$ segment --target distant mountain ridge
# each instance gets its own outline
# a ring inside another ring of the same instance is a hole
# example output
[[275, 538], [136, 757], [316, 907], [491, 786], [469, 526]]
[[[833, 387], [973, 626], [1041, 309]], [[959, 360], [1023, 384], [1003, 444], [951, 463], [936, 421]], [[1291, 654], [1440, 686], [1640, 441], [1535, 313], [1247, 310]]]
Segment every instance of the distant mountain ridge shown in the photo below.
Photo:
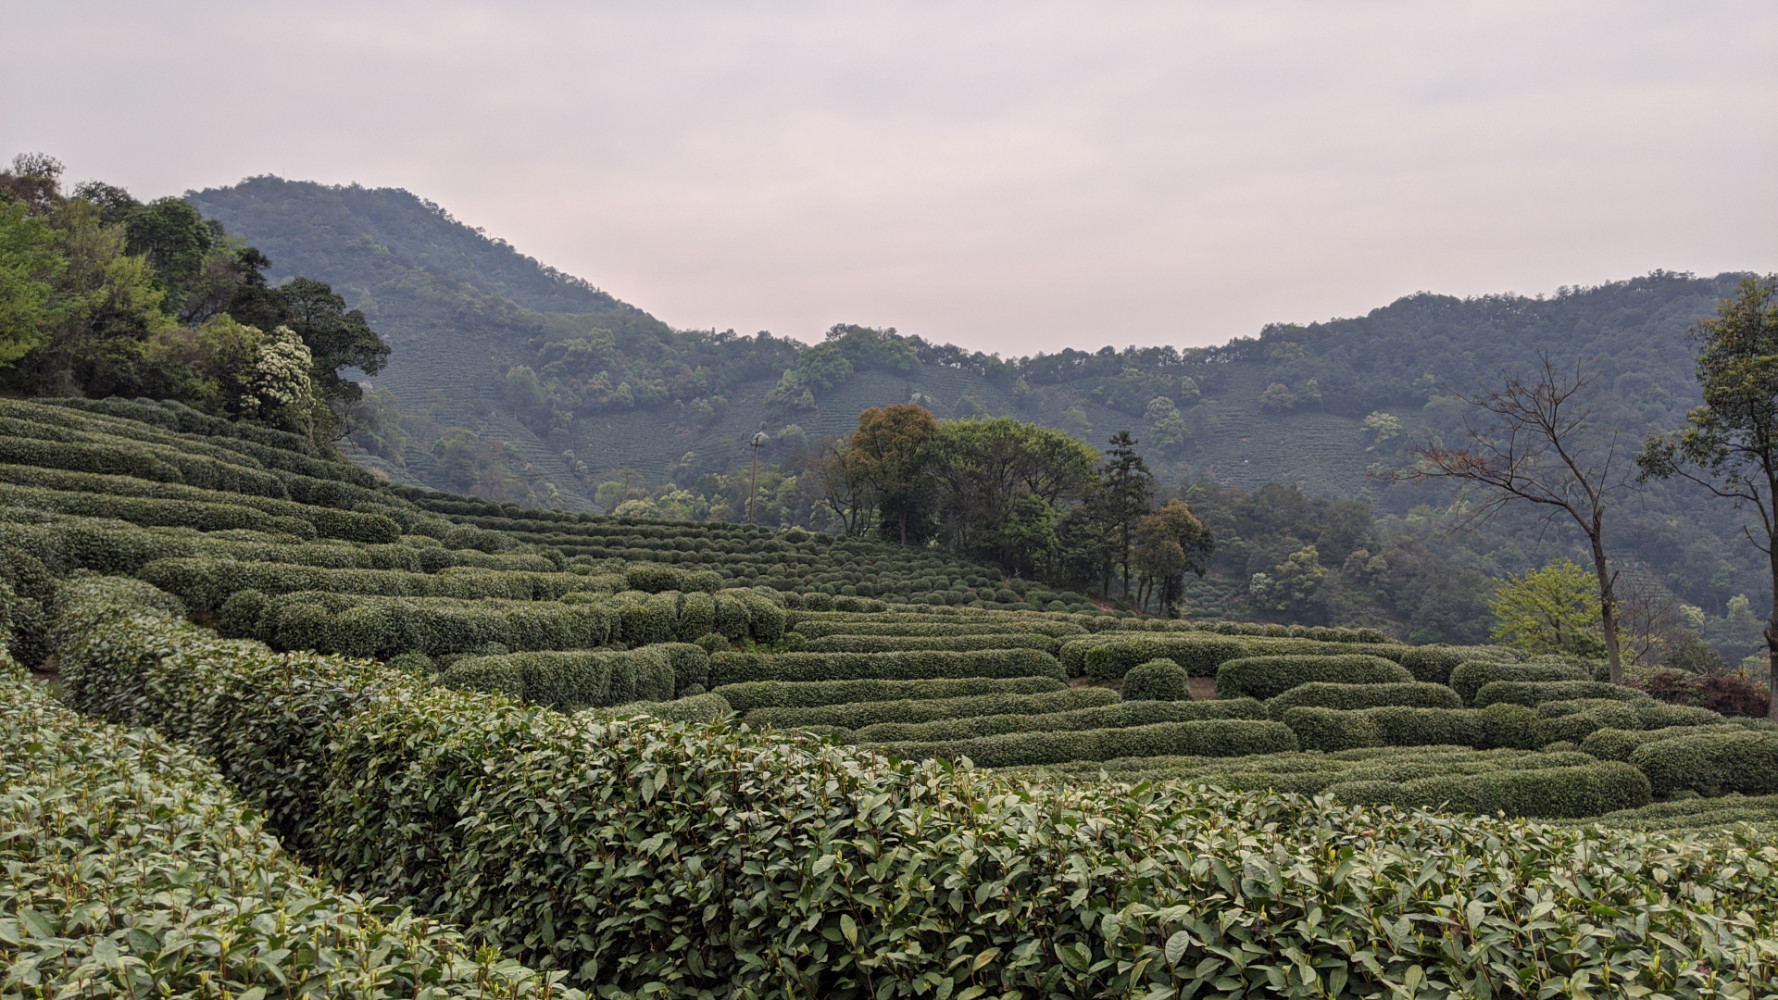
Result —
[[[1273, 481], [1324, 496], [1358, 497], [1387, 514], [1441, 498], [1374, 481], [1366, 472], [1402, 465], [1412, 442], [1459, 428], [1463, 409], [1449, 392], [1473, 390], [1542, 350], [1600, 373], [1607, 418], [1631, 440], [1678, 426], [1698, 398], [1685, 331], [1733, 289], [1739, 274], [1705, 277], [1663, 272], [1548, 297], [1411, 295], [1357, 318], [1273, 326], [1216, 347], [1075, 350], [1007, 360], [885, 331], [840, 326], [812, 348], [782, 337], [672, 330], [642, 309], [540, 263], [407, 191], [257, 178], [187, 195], [193, 205], [269, 255], [274, 278], [302, 275], [327, 281], [367, 315], [395, 350], [374, 384], [398, 401], [407, 440], [397, 456], [357, 456], [397, 480], [590, 511], [596, 485], [629, 469], [646, 481], [690, 486], [702, 476], [743, 468], [752, 456], [746, 441], [762, 426], [774, 440], [761, 457], [775, 461], [824, 436], [848, 433], [865, 408], [915, 400], [941, 416], [1008, 415], [1067, 430], [1097, 445], [1116, 430], [1130, 429], [1161, 482], [1206, 481], [1252, 489]], [[1627, 517], [1622, 532], [1676, 590], [1706, 605], [1768, 586], [1730, 541], [1739, 529], [1730, 512], [1663, 487], [1665, 499]], [[1100, 343], [1119, 339], [1114, 329], [1082, 333]]]

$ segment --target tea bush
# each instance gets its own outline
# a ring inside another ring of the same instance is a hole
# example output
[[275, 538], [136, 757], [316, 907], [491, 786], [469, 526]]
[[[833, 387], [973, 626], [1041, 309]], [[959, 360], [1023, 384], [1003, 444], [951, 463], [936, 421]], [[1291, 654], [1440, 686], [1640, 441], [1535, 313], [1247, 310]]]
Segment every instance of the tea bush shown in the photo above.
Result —
[[[1610, 983], [1674, 996], [1755, 995], [1778, 975], [1778, 958], [1763, 944], [1778, 908], [1778, 849], [1749, 840], [1714, 843], [1346, 805], [1290, 796], [1224, 793], [1179, 783], [1073, 786], [911, 760], [895, 765], [865, 751], [714, 726], [570, 717], [481, 694], [421, 687], [396, 670], [322, 657], [277, 656], [253, 643], [231, 643], [79, 583], [71, 604], [82, 625], [63, 648], [91, 696], [100, 677], [139, 678], [144, 697], [101, 698], [150, 725], [179, 725], [198, 708], [193, 745], [223, 763], [252, 798], [274, 799], [268, 785], [295, 773], [324, 774], [303, 825], [317, 861], [364, 890], [454, 919], [535, 967], [568, 970], [576, 982], [614, 992], [912, 996], [923, 990], [1077, 996], [1220, 991], [1365, 997], [1405, 990], [1532, 997], [1553, 984]], [[1273, 722], [1220, 720], [1103, 731], [1151, 753], [1171, 729], [1285, 728]], [[1461, 921], [1486, 959], [1452, 948], [1450, 935], [1411, 932]], [[996, 741], [1081, 739], [1083, 734], [1013, 734]], [[1607, 769], [1589, 778], [1601, 792], [1628, 780]], [[1537, 803], [1552, 797], [1523, 789], [1499, 801]], [[275, 753], [288, 759], [280, 773], [250, 765]]]
[[[661, 702], [674, 698], [676, 683], [673, 656], [659, 645], [631, 651], [536, 652], [465, 658], [455, 662], [438, 677], [441, 684], [466, 690], [496, 692], [521, 700], [561, 710], [616, 706], [639, 701]], [[700, 657], [708, 657], [701, 648], [689, 646]]]
[[481, 998], [558, 997], [571, 1000], [580, 993], [493, 954], [447, 925], [370, 902], [312, 875], [285, 851], [206, 759], [150, 731], [128, 730], [83, 718], [18, 680], [0, 680], [0, 838], [0, 963], [6, 967], [4, 993], [10, 997], [113, 996], [333, 996], [373, 989], [384, 995]]
[[1183, 722], [1210, 719], [1264, 719], [1264, 707], [1249, 698], [1223, 701], [1136, 701], [1040, 714], [1023, 713], [987, 714], [922, 722], [883, 722], [855, 729], [851, 737], [858, 742], [944, 742], [973, 739], [1010, 733], [1091, 730], [1141, 726], [1166, 722]]
[[711, 682], [713, 687], [764, 680], [807, 681], [865, 679], [902, 680], [977, 677], [1051, 677], [1062, 681], [1066, 678], [1057, 660], [1038, 650], [1015, 649], [966, 652], [916, 651], [882, 653], [788, 653], [784, 654], [718, 653], [711, 658]]
[[[1289, 728], [1279, 722], [1224, 718], [1085, 730], [1027, 732], [943, 741], [878, 742], [860, 743], [861, 747], [908, 759], [938, 758], [955, 762], [966, 758], [980, 767], [1002, 767], [1110, 759], [1131, 756], [1181, 755], [1227, 757], [1295, 750], [1298, 743]], [[1155, 702], [1143, 707], [1181, 704]]]
[[[1399, 662], [1420, 682], [1454, 686], [1451, 678], [1456, 668], [1467, 662], [1516, 662], [1522, 659], [1522, 654], [1508, 647], [1494, 646], [1466, 647], [1462, 646], [1429, 645], [1411, 647], [1400, 653]], [[1537, 678], [1510, 678], [1515, 679], [1541, 679]]]
[[1591, 680], [1587, 669], [1573, 662], [1545, 661], [1530, 663], [1513, 663], [1489, 661], [1466, 661], [1452, 670], [1449, 684], [1468, 705], [1474, 705], [1479, 691], [1486, 685], [1495, 681], [1542, 682]]
[[913, 650], [934, 650], [963, 651], [1022, 648], [1039, 650], [1053, 655], [1059, 645], [1055, 638], [1042, 635], [1014, 633], [994, 633], [990, 634], [940, 636], [897, 636], [840, 634], [808, 639], [804, 649], [810, 652], [838, 652], [861, 653]]
[[[856, 701], [820, 706], [755, 708], [745, 714], [744, 721], [751, 726], [801, 727], [831, 727], [837, 730], [854, 730], [890, 723], [913, 724], [944, 720], [1017, 714], [1044, 715], [1121, 704], [1117, 693], [1105, 688], [1066, 688], [1026, 694], [1004, 692], [939, 698]], [[907, 681], [882, 683], [909, 685], [950, 683], [942, 681]], [[846, 684], [867, 682], [812, 682], [817, 683]]]
[[1495, 680], [1483, 685], [1476, 693], [1470, 704], [1480, 708], [1498, 702], [1506, 702], [1534, 707], [1545, 702], [1581, 699], [1604, 699], [1646, 703], [1653, 700], [1645, 692], [1600, 681], [1578, 680], [1543, 681], [1523, 681]]
[[1345, 801], [1364, 804], [1453, 809], [1484, 815], [1495, 813], [1546, 818], [1565, 818], [1589, 816], [1647, 805], [1650, 799], [1650, 782], [1638, 768], [1615, 762], [1604, 762], [1574, 767], [1503, 771], [1482, 774], [1429, 777], [1401, 783], [1382, 781], [1350, 782], [1329, 786], [1328, 793]]
[[1134, 666], [1123, 676], [1122, 691], [1128, 700], [1183, 701], [1191, 699], [1189, 677], [1184, 669], [1170, 659], [1156, 659]]
[[[825, 681], [763, 681], [726, 684], [714, 688], [713, 692], [722, 695], [738, 712], [749, 713], [757, 709], [821, 707], [885, 701], [931, 701], [970, 697], [985, 697], [1064, 692], [1070, 690], [1062, 678], [1033, 676], [1006, 678], [975, 677], [907, 680], [862, 679]], [[1115, 692], [1099, 688], [1104, 693], [1091, 695], [1095, 704], [1118, 701]]]
[[1706, 727], [1641, 744], [1629, 753], [1629, 763], [1648, 776], [1655, 794], [1665, 798], [1680, 790], [1690, 790], [1709, 797], [1733, 792], [1756, 795], [1778, 793], [1778, 732], [1762, 732], [1736, 728]]
[[1215, 671], [1217, 698], [1252, 697], [1263, 701], [1277, 696], [1299, 685], [1314, 682], [1349, 684], [1395, 684], [1413, 682], [1413, 676], [1398, 663], [1378, 657], [1359, 654], [1343, 655], [1281, 655], [1244, 657], [1223, 662]]
[[1285, 711], [1297, 707], [1320, 707], [1344, 710], [1352, 710], [1388, 706], [1451, 709], [1462, 708], [1462, 703], [1455, 691], [1441, 684], [1421, 682], [1373, 683], [1340, 683], [1321, 681], [1310, 681], [1296, 686], [1267, 700], [1265, 704], [1272, 718], [1281, 719]]

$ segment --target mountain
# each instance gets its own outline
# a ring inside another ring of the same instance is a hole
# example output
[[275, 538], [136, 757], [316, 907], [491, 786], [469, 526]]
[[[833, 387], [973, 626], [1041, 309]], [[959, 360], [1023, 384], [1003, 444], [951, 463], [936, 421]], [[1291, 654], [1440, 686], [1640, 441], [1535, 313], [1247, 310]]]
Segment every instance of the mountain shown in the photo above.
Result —
[[[1445, 495], [1377, 481], [1367, 473], [1402, 466], [1413, 443], [1459, 431], [1465, 407], [1452, 393], [1473, 391], [1546, 350], [1555, 363], [1595, 372], [1597, 413], [1633, 449], [1647, 433], [1678, 427], [1698, 398], [1685, 332], [1730, 292], [1739, 275], [1696, 276], [1665, 272], [1544, 297], [1411, 295], [1357, 318], [1266, 326], [1258, 335], [1210, 348], [1112, 348], [1005, 359], [883, 330], [838, 325], [813, 347], [775, 336], [676, 330], [592, 285], [539, 263], [405, 190], [330, 186], [262, 177], [186, 196], [199, 210], [270, 256], [273, 279], [301, 275], [326, 281], [365, 313], [394, 349], [364, 422], [400, 425], [356, 457], [394, 479], [506, 499], [589, 511], [602, 481], [686, 486], [746, 466], [755, 430], [769, 432], [762, 461], [786, 459], [824, 436], [849, 434], [864, 408], [916, 400], [943, 418], [1005, 414], [1063, 429], [1097, 444], [1120, 429], [1131, 429], [1159, 480], [1253, 490], [1273, 482], [1312, 496], [1362, 498], [1379, 515], [1410, 526]], [[1662, 485], [1623, 513], [1615, 536], [1621, 550], [1686, 599], [1716, 611], [1735, 593], [1770, 593], [1730, 510], [1676, 486]], [[1466, 544], [1468, 561], [1491, 573], [1520, 569], [1573, 546], [1565, 528], [1510, 513], [1484, 540]], [[1084, 342], [1115, 340], [1115, 330], [1082, 331]]]

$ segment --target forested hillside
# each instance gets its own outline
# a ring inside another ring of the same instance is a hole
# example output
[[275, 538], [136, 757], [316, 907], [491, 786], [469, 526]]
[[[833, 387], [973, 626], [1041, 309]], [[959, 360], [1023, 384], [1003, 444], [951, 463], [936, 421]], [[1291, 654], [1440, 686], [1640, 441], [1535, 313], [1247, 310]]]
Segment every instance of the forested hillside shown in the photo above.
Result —
[[[464, 224], [407, 191], [328, 187], [267, 177], [188, 195], [190, 202], [266, 252], [273, 278], [302, 274], [332, 283], [386, 337], [394, 352], [365, 401], [355, 435], [363, 460], [396, 479], [508, 501], [694, 519], [747, 517], [749, 438], [765, 430], [757, 516], [762, 522], [839, 530], [815, 471], [866, 408], [915, 401], [943, 419], [1000, 414], [1064, 430], [1095, 445], [1128, 428], [1161, 487], [1224, 505], [1224, 536], [1209, 582], [1194, 588], [1195, 609], [1323, 622], [1331, 612], [1317, 599], [1259, 608], [1246, 592], [1254, 572], [1276, 576], [1292, 554], [1315, 542], [1328, 501], [1354, 497], [1370, 508], [1350, 534], [1370, 557], [1393, 551], [1394, 564], [1453, 559], [1472, 575], [1445, 586], [1422, 619], [1449, 619], [1462, 637], [1476, 639], [1490, 575], [1529, 568], [1574, 548], [1570, 532], [1510, 513], [1481, 536], [1446, 531], [1445, 493], [1380, 482], [1371, 475], [1405, 465], [1412, 445], [1460, 430], [1465, 407], [1451, 394], [1472, 391], [1546, 349], [1555, 362], [1598, 373], [1596, 407], [1627, 443], [1679, 425], [1698, 398], [1685, 331], [1733, 289], [1735, 274], [1706, 278], [1662, 272], [1594, 288], [1565, 288], [1553, 297], [1411, 295], [1361, 317], [1301, 325], [1278, 324], [1215, 348], [1099, 348], [1008, 360], [885, 330], [838, 326], [811, 348], [779, 335], [677, 330]], [[1640, 495], [1610, 527], [1618, 553], [1638, 576], [1719, 618], [1741, 593], [1758, 606], [1770, 589], [1732, 511], [1666, 484]], [[1354, 545], [1319, 554], [1321, 570], [1338, 574]], [[1400, 617], [1425, 583], [1407, 587], [1385, 617]], [[1115, 341], [1116, 330], [1088, 330], [1081, 341]], [[1277, 516], [1235, 517], [1266, 508]]]

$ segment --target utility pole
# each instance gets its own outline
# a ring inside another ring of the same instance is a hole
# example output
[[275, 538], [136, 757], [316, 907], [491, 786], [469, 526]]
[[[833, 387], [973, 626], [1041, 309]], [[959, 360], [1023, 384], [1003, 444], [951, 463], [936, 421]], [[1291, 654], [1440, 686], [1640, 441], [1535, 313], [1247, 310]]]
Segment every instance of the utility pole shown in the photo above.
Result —
[[749, 502], [749, 524], [755, 524], [755, 502], [757, 483], [758, 453], [761, 446], [767, 442], [768, 438], [763, 428], [752, 437], [751, 444], [753, 450], [752, 471]]

